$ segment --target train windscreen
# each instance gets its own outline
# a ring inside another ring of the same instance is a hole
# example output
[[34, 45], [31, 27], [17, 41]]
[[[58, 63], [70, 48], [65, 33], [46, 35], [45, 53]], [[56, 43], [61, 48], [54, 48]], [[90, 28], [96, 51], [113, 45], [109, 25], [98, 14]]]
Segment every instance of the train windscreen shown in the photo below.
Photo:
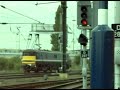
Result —
[[23, 52], [23, 56], [35, 56], [36, 54], [36, 52]]

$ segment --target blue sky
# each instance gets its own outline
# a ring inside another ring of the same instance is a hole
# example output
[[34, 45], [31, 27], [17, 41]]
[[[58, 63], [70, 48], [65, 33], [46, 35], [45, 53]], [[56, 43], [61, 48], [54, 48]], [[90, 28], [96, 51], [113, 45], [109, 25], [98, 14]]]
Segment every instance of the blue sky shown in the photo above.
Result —
[[[0, 5], [2, 5], [10, 9], [25, 15], [35, 19], [43, 23], [48, 24], [54, 24], [55, 13], [57, 9], [57, 7], [61, 4], [60, 2], [51, 4], [44, 4], [36, 6], [35, 4], [38, 2], [39, 3], [48, 2], [52, 2], [52, 1], [0, 1]], [[26, 39], [28, 38], [28, 34], [31, 29], [30, 27], [31, 27], [30, 25], [16, 24], [17, 25], [9, 24], [7, 25], [0, 25], [1, 30], [0, 31], [0, 42], [1, 40], [0, 48], [15, 48], [13, 49], [19, 48], [19, 42], [18, 44], [19, 38], [19, 36], [15, 34], [18, 32], [17, 27], [22, 27], [18, 29], [20, 29], [21, 33], [24, 37], [20, 36], [20, 48], [25, 50], [27, 42], [23, 39], [25, 38]], [[72, 29], [73, 30], [74, 28], [75, 34], [75, 41], [74, 46], [75, 49], [79, 49], [80, 47], [79, 42], [78, 44], [77, 39], [80, 33], [80, 30], [77, 29], [76, 21], [73, 22], [72, 20], [76, 20], [77, 18], [77, 2], [75, 1], [68, 1], [67, 4], [68, 8], [67, 9], [67, 23]], [[17, 23], [37, 23], [36, 21], [32, 20], [15, 13], [11, 11], [0, 7], [0, 22]], [[40, 41], [42, 45], [40, 46], [44, 49], [51, 49], [50, 38], [50, 34], [40, 34]], [[72, 34], [70, 35], [68, 35], [68, 49], [71, 50], [73, 49], [72, 38], [73, 40]], [[115, 6], [114, 5], [113, 1], [109, 2], [109, 12], [110, 12], [114, 9], [111, 8]], [[108, 24], [110, 25], [113, 21], [113, 19], [111, 19], [111, 17], [114, 17], [114, 14], [112, 13], [111, 12], [109, 16], [111, 16]]]

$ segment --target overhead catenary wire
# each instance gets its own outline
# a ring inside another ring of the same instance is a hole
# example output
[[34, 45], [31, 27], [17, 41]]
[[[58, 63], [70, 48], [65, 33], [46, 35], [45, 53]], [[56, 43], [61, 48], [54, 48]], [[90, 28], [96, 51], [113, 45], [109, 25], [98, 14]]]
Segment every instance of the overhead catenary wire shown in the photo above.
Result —
[[[73, 31], [70, 26], [68, 26], [69, 30], [73, 32]], [[77, 39], [78, 39], [76, 35], [74, 35], [77, 41]]]
[[10, 27], [10, 31], [14, 34], [16, 33], [12, 31], [11, 24]]
[[[16, 13], [26, 17], [30, 19], [32, 19], [34, 18], [31, 18], [22, 14], [12, 10], [5, 7], [6, 6], [0, 5], [1, 7], [9, 10]], [[52, 2], [42, 3], [38, 3], [38, 5], [41, 4], [47, 4], [58, 3], [62, 1], [55, 1], [57, 2]], [[15, 23], [1, 23], [4, 24], [17, 24]], [[28, 23], [16, 23], [19, 24], [30, 24]], [[39, 20], [38, 22], [40, 23]], [[38, 20], [36, 20], [36, 21], [37, 21]], [[35, 19], [34, 19], [34, 20], [35, 20]]]
[[22, 33], [21, 35], [26, 42], [26, 39], [23, 35]]
[[[11, 24], [10, 26], [10, 30], [13, 34], [17, 34], [17, 33], [12, 31]], [[22, 33], [20, 35], [22, 36], [25, 41], [26, 41], [26, 39]]]
[[[5, 24], [3, 25], [8, 24], [39, 24], [37, 23], [12, 23], [0, 22], [0, 24]], [[40, 24], [42, 24], [41, 22]]]
[[34, 5], [38, 6], [37, 5], [45, 4], [49, 4], [58, 3], [62, 1], [55, 1], [57, 2], [52, 2], [42, 3], [38, 3], [38, 2]]
[[[43, 24], [41, 22], [32, 18], [20, 13], [10, 9], [5, 7], [6, 6], [0, 5], [2, 8], [6, 9], [18, 14], [28, 18], [38, 22], [38, 23]], [[32, 23], [10, 23], [2, 22], [4, 23], [0, 23], [1, 24], [34, 24]], [[57, 2], [53, 2], [43, 3], [42, 4], [54, 3], [58, 3], [58, 0]], [[12, 31], [11, 26], [10, 25], [10, 30], [12, 33], [16, 33]], [[23, 36], [24, 40], [26, 39], [24, 38]], [[59, 0], [59, 2], [60, 2], [60, 1]], [[41, 3], [40, 2], [40, 4], [41, 4]], [[22, 34], [21, 33], [21, 35], [22, 35]]]
[[19, 29], [19, 27], [17, 27], [17, 29], [19, 32], [18, 33], [22, 36], [25, 41], [26, 41], [25, 37], [24, 36]]
[[6, 9], [18, 14], [28, 18], [38, 22], [38, 23], [42, 23], [41, 22], [37, 20], [27, 16], [23, 14], [19, 13], [15, 11], [5, 7], [6, 6], [0, 5], [2, 8]]
[[[23, 16], [33, 20], [39, 22], [37, 23], [44, 24], [42, 23], [41, 22], [37, 20], [27, 16], [22, 14], [10, 9], [5, 7], [6, 6], [0, 5], [2, 8], [7, 9], [13, 12]], [[36, 5], [46, 4], [59, 3], [62, 1], [55, 1], [57, 2], [53, 2], [41, 3], [37, 3], [34, 5], [38, 6]], [[19, 24], [31, 24], [29, 23], [16, 23]], [[0, 23], [1, 24], [11, 24], [9, 23]], [[15, 23], [10, 23], [13, 24], [17, 24]]]

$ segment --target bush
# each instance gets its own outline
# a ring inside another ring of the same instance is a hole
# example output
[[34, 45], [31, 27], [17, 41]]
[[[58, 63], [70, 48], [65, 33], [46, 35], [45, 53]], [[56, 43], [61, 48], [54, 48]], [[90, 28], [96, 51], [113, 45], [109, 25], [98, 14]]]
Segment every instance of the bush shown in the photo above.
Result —
[[8, 60], [6, 58], [0, 57], [0, 70], [6, 70], [7, 68], [7, 64]]
[[17, 70], [17, 71], [21, 70], [21, 62], [20, 57], [16, 57], [8, 58], [1, 57], [0, 60], [0, 70]]
[[80, 65], [80, 56], [76, 56], [74, 62], [76, 65]]
[[[75, 58], [72, 64], [73, 67], [71, 68], [77, 67], [77, 65], [79, 69], [81, 69], [83, 64], [83, 61], [80, 60], [80, 54], [79, 56], [75, 56]], [[90, 60], [86, 59], [86, 63], [88, 67], [87, 66], [88, 70], [90, 70], [91, 64]], [[81, 66], [80, 64], [81, 62]]]

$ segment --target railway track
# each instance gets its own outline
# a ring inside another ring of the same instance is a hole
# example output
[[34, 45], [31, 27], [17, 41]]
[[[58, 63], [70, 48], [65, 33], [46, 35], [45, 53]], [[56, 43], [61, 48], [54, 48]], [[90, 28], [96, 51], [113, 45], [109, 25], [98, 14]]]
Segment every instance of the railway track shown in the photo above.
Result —
[[11, 79], [20, 78], [24, 78], [37, 77], [42, 77], [44, 75], [42, 74], [24, 74], [20, 73], [22, 74], [12, 74], [0, 75], [0, 79]]
[[[3, 75], [11, 75], [24, 74], [36, 74], [35, 72], [26, 73], [22, 72], [15, 72], [17, 73], [13, 72], [12, 73], [10, 72], [0, 72], [0, 76]], [[67, 71], [67, 73], [77, 73], [82, 71], [80, 70], [70, 70], [72, 71]], [[39, 74], [44, 73], [42, 72], [38, 72], [37, 74]], [[55, 73], [57, 72], [53, 72], [51, 73]]]
[[[59, 76], [59, 73], [45, 73], [47, 74], [43, 73], [29, 73], [31, 74], [27, 73], [29, 74], [19, 73], [10, 73], [6, 74], [0, 74], [0, 79], [14, 79], [21, 78], [25, 78], [38, 77], [44, 77], [44, 75], [53, 76]], [[75, 72], [68, 72], [69, 75], [81, 74], [81, 72], [77, 72], [73, 71]]]
[[[82, 85], [83, 87], [82, 82], [82, 78], [78, 79], [76, 79], [72, 81], [68, 82], [63, 82], [65, 83], [58, 84], [51, 86], [49, 86], [41, 88], [35, 88], [38, 89], [82, 89]], [[90, 85], [90, 78], [88, 78], [88, 89]]]
[[[81, 89], [82, 87], [82, 77], [78, 78], [64, 80], [55, 80], [51, 81], [37, 82], [32, 83], [20, 84], [16, 85], [4, 86], [0, 87], [0, 89]], [[89, 80], [90, 82], [90, 77], [88, 77], [88, 87], [90, 83]]]

